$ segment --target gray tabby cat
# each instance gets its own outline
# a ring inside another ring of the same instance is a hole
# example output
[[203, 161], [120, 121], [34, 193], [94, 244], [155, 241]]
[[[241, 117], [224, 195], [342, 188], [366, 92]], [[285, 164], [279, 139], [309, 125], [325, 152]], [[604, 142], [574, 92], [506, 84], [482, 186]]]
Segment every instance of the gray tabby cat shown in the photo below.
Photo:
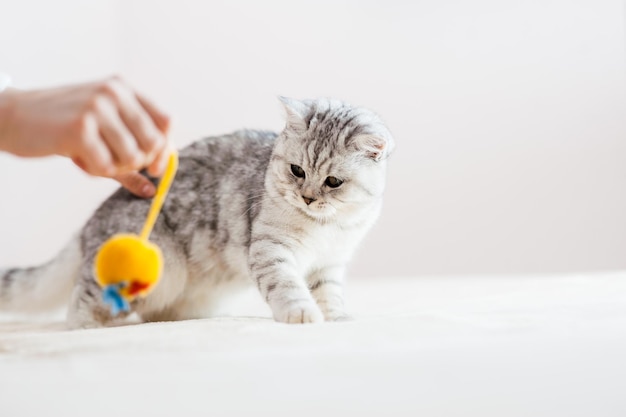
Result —
[[[345, 268], [357, 246], [379, 215], [385, 183], [386, 160], [394, 146], [392, 136], [379, 118], [370, 111], [333, 100], [297, 100], [281, 98], [288, 114], [286, 126], [280, 134], [258, 131], [239, 131], [230, 135], [208, 138], [194, 143], [181, 151], [179, 171], [150, 238], [162, 248], [165, 263], [161, 281], [147, 297], [133, 302], [130, 307], [144, 321], [177, 320], [209, 316], [226, 289], [236, 289], [253, 282], [271, 308], [275, 320], [287, 323], [309, 323], [346, 318], [342, 290]], [[67, 302], [71, 292], [68, 320], [70, 327], [96, 327], [118, 323], [102, 300], [102, 293], [93, 276], [93, 261], [99, 246], [113, 234], [121, 232], [139, 233], [150, 203], [120, 189], [101, 205], [76, 238], [52, 262], [36, 268], [0, 270], [0, 310], [38, 311]]]

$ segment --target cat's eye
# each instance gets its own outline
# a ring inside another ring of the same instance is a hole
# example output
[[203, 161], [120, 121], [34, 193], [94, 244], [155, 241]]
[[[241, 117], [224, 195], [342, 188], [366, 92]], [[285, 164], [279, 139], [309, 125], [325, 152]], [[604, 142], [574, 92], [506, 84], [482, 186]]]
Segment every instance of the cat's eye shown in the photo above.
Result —
[[299, 178], [304, 178], [305, 176], [305, 172], [300, 166], [293, 164], [291, 164], [291, 171], [293, 174], [294, 175]]
[[326, 178], [325, 183], [328, 186], [332, 188], [336, 188], [342, 185], [343, 181], [335, 177], [331, 176], [330, 176]]

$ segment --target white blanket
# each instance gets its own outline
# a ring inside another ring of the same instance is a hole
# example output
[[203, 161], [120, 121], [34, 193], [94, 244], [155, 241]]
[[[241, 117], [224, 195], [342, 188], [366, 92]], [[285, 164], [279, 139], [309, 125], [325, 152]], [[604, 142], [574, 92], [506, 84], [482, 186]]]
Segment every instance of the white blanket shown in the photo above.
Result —
[[95, 330], [65, 331], [59, 317], [32, 319], [5, 317], [0, 323], [0, 416], [247, 416], [568, 416], [626, 416], [626, 271], [572, 276], [419, 278], [352, 280], [347, 283], [347, 295], [355, 321], [314, 325], [286, 325], [273, 322], [258, 296], [252, 295], [231, 308], [238, 316], [179, 322], [153, 323]]

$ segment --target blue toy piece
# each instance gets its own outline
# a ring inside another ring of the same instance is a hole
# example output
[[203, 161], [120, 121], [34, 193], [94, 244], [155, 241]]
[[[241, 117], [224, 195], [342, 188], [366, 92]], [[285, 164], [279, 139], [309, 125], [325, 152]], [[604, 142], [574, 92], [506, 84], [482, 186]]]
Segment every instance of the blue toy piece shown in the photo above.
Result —
[[117, 316], [121, 312], [126, 312], [130, 311], [130, 305], [128, 301], [122, 296], [120, 292], [126, 285], [123, 281], [119, 283], [113, 284], [107, 286], [103, 288], [103, 299], [104, 303], [110, 306], [112, 315]]

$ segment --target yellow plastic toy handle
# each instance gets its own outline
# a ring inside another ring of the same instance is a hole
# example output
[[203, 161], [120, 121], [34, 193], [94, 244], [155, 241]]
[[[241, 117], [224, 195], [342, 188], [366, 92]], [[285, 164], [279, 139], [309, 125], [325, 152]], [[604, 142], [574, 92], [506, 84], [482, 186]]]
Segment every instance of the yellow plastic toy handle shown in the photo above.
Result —
[[150, 235], [162, 206], [172, 183], [177, 170], [179, 161], [177, 151], [173, 150], [169, 158], [166, 170], [159, 183], [145, 222], [140, 235], [141, 240], [147, 241]]

